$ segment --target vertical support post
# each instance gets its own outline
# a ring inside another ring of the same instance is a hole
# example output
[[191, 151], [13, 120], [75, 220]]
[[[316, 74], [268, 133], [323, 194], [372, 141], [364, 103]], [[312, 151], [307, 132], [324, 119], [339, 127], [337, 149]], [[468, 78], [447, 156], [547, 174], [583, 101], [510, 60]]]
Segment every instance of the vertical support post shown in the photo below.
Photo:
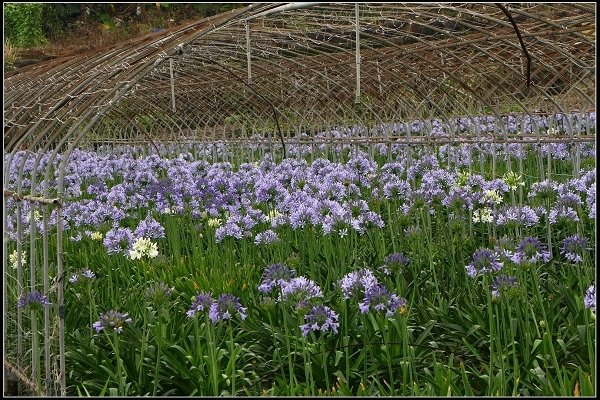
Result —
[[355, 30], [356, 34], [355, 36], [356, 52], [356, 88], [355, 103], [360, 103], [360, 67], [361, 61], [360, 50], [359, 17], [359, 3], [355, 3]]
[[[44, 355], [45, 377], [45, 391], [46, 395], [50, 395], [51, 372], [50, 361], [50, 354], [51, 350], [50, 345], [50, 310], [48, 307], [44, 307]], [[48, 293], [50, 289], [48, 263], [48, 229], [49, 209], [49, 205], [44, 205], [43, 208], [43, 246], [43, 260], [44, 282], [44, 293]]]
[[[35, 384], [34, 395], [40, 395], [41, 387], [40, 381], [41, 379], [41, 371], [39, 371], [39, 358], [37, 318], [34, 310], [30, 310], [31, 322], [31, 362], [32, 360], [31, 369], [32, 382]], [[35, 205], [32, 201], [30, 204], [29, 222], [30, 244], [30, 282], [31, 290], [36, 290], [36, 283], [35, 249], [35, 233], [36, 229], [35, 218]], [[33, 179], [35, 179], [35, 170], [32, 174]]]
[[[65, 335], [65, 320], [63, 283], [63, 240], [62, 217], [62, 209], [59, 205], [56, 210], [57, 236], [57, 294], [58, 316], [59, 364], [59, 375], [60, 397], [66, 397], [66, 375], [65, 352], [65, 343], [64, 339]], [[62, 190], [59, 194], [59, 198], [62, 198]]]
[[381, 73], [378, 59], [376, 62], [377, 73], [378, 87], [380, 96], [382, 96], [383, 92], [382, 82], [381, 77]]
[[247, 67], [247, 72], [248, 74], [247, 83], [250, 84], [252, 83], [251, 64], [251, 60], [250, 39], [250, 27], [248, 22], [246, 19], [245, 23], [246, 39], [246, 45]]
[[[6, 358], [7, 352], [7, 348], [6, 344], [8, 339], [7, 334], [8, 330], [7, 326], [8, 322], [7, 313], [7, 304], [8, 300], [7, 293], [7, 276], [8, 254], [7, 243], [9, 241], [4, 238], [3, 243], [3, 277], [2, 281], [3, 293], [3, 328], [2, 326], [3, 334], [3, 353]], [[3, 216], [3, 229], [4, 235], [7, 235], [8, 229], [7, 216], [6, 211]], [[3, 388], [8, 388], [8, 372], [6, 368], [4, 368], [3, 377]], [[3, 197], [3, 210], [7, 210], [7, 197]], [[10, 169], [10, 162], [4, 166], [7, 170], [7, 174]]]
[[176, 112], [175, 95], [175, 83], [174, 79], [173, 62], [173, 58], [169, 58], [170, 66], [170, 78], [171, 86], [172, 106], [172, 110], [174, 114]]

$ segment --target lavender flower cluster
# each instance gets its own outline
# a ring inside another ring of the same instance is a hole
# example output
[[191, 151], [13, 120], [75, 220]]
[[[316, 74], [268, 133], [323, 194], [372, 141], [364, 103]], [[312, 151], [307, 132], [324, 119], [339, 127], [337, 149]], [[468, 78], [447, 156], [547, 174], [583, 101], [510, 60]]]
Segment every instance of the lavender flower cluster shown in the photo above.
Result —
[[317, 283], [303, 276], [297, 276], [296, 271], [281, 263], [276, 263], [266, 267], [263, 273], [258, 289], [262, 294], [272, 296], [277, 296], [277, 302], [289, 307], [296, 312], [302, 315], [306, 323], [300, 326], [301, 331], [303, 336], [308, 336], [312, 332], [319, 332], [323, 333], [330, 332], [337, 333], [339, 325], [338, 321], [339, 317], [335, 311], [321, 302], [323, 295], [322, 290]]
[[[584, 207], [589, 218], [595, 219], [595, 169], [586, 172], [579, 178], [560, 184], [551, 180], [534, 183], [527, 194], [530, 204], [507, 205], [510, 191], [522, 184], [522, 178], [514, 173], [489, 181], [476, 174], [465, 176], [460, 170], [464, 164], [460, 161], [460, 151], [446, 151], [448, 158], [452, 155], [455, 169], [445, 169], [443, 159], [424, 148], [411, 149], [413, 163], [408, 165], [406, 146], [393, 146], [391, 161], [380, 167], [367, 152], [355, 151], [344, 164], [317, 157], [311, 164], [302, 159], [290, 158], [276, 164], [268, 154], [257, 163], [243, 163], [237, 167], [227, 162], [210, 163], [194, 159], [193, 153], [180, 148], [176, 158], [162, 158], [155, 154], [139, 155], [139, 148], [133, 147], [107, 153], [76, 150], [72, 153], [65, 179], [66, 198], [62, 210], [62, 227], [73, 232], [72, 240], [82, 240], [81, 229], [101, 237], [108, 253], [129, 255], [137, 239], [160, 239], [165, 237], [164, 227], [156, 220], [158, 215], [170, 214], [176, 216], [189, 213], [204, 229], [212, 230], [217, 240], [251, 238], [258, 245], [269, 246], [279, 242], [278, 227], [287, 226], [297, 229], [316, 227], [326, 235], [346, 236], [350, 230], [363, 235], [369, 228], [382, 228], [386, 223], [374, 205], [383, 201], [389, 202], [406, 214], [426, 206], [433, 214], [435, 204], [451, 208], [450, 217], [473, 210], [477, 223], [494, 221], [498, 226], [534, 228], [547, 213], [538, 201], [551, 198], [551, 207], [548, 217], [552, 224], [575, 222], [580, 218], [576, 208]], [[509, 118], [499, 121], [485, 117], [461, 118], [447, 124], [436, 121], [393, 124], [384, 129], [393, 132], [419, 132], [430, 129], [436, 134], [444, 135], [448, 132], [497, 129], [501, 125], [510, 132], [560, 126], [564, 128], [596, 119], [594, 114], [585, 117], [557, 115], [551, 121]], [[13, 158], [8, 173], [8, 189], [16, 186], [19, 162], [24, 161], [23, 175], [25, 188], [34, 166], [30, 154], [18, 152]], [[16, 240], [16, 205], [14, 199], [7, 199], [7, 235]], [[26, 201], [22, 205], [21, 222], [26, 236], [30, 227], [30, 205]], [[135, 228], [124, 226], [123, 222], [141, 212], [148, 214]], [[355, 127], [335, 133], [339, 136], [364, 134], [364, 129]], [[49, 214], [48, 228], [53, 229], [57, 222], [56, 209]], [[38, 165], [38, 176], [44, 171], [49, 159], [43, 155]], [[41, 231], [45, 228], [41, 220], [36, 220], [34, 229]], [[482, 151], [497, 152], [496, 148], [482, 146]]]
[[386, 317], [391, 317], [397, 312], [404, 316], [407, 312], [407, 300], [398, 296], [387, 289], [383, 284], [379, 283], [377, 279], [369, 269], [362, 269], [355, 272], [351, 272], [340, 279], [336, 285], [341, 291], [343, 300], [353, 300], [358, 302], [358, 307], [361, 313], [365, 314], [371, 311], [376, 312], [385, 312]]
[[236, 317], [243, 321], [247, 317], [246, 308], [241, 305], [239, 298], [231, 294], [221, 294], [216, 300], [213, 298], [211, 293], [199, 293], [194, 299], [187, 313], [188, 317], [192, 318], [197, 314], [203, 313], [207, 314], [211, 321], [215, 324], [221, 321], [228, 321]]

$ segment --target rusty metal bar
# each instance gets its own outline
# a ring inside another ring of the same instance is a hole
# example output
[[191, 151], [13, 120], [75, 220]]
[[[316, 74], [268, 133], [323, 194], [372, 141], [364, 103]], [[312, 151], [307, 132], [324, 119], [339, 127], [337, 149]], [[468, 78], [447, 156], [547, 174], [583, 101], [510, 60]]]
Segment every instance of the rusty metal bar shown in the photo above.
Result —
[[51, 199], [40, 197], [28, 195], [23, 195], [25, 194], [15, 192], [4, 188], [4, 197], [11, 197], [16, 200], [19, 201], [27, 200], [28, 201], [41, 203], [46, 204], [51, 204], [57, 206], [61, 206], [59, 198], [55, 198]]

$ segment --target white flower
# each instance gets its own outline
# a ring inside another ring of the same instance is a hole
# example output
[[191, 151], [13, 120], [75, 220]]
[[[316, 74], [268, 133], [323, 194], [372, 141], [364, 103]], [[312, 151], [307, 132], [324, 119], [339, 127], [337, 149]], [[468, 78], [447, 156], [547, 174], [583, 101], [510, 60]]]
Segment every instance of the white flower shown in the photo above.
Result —
[[271, 210], [273, 211], [269, 211], [268, 215], [266, 217], [266, 221], [269, 222], [270, 222], [277, 217], [281, 215], [281, 213], [276, 210]]
[[484, 197], [483, 195], [484, 200], [488, 200], [495, 204], [499, 204], [503, 201], [497, 190], [493, 189], [495, 190], [486, 190], [484, 193]]
[[491, 209], [487, 208], [482, 208], [484, 209], [473, 211], [473, 222], [477, 223], [480, 222], [485, 222], [489, 223], [493, 222], [492, 214]]
[[138, 238], [132, 247], [132, 250], [130, 250], [129, 255], [130, 259], [134, 260], [144, 258], [142, 257], [155, 258], [158, 254], [157, 244], [152, 242], [150, 239], [142, 238]]
[[222, 222], [222, 220], [218, 218], [211, 218], [209, 219], [208, 220], [208, 226], [211, 227], [217, 227], [221, 226]]
[[[9, 256], [9, 261], [12, 267], [16, 269], [18, 266], [18, 254], [17, 250], [14, 250]], [[21, 261], [21, 265], [24, 266], [26, 265], [26, 252], [22, 251]]]
[[91, 240], [102, 240], [103, 238], [103, 234], [101, 232], [97, 231], [90, 233]]
[[469, 179], [471, 175], [469, 171], [459, 171], [457, 177], [456, 181], [456, 185], [459, 187], [464, 186], [467, 184]]
[[164, 214], [172, 214], [172, 212], [171, 208], [167, 207], [163, 209], [162, 212]]
[[42, 219], [43, 215], [40, 211], [36, 210], [34, 210], [33, 216], [35, 221], [40, 221], [38, 220]]
[[524, 186], [524, 183], [521, 176], [514, 172], [511, 171], [506, 173], [503, 177], [503, 179], [511, 190], [515, 190], [520, 186]]

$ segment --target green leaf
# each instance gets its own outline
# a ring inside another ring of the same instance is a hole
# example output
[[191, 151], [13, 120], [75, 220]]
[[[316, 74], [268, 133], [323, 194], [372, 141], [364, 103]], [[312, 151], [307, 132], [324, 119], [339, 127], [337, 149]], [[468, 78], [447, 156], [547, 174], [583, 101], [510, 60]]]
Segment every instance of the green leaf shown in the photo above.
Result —
[[342, 351], [338, 350], [336, 350], [335, 354], [335, 358], [334, 365], [337, 366], [338, 366], [340, 359], [343, 357], [344, 353]]

